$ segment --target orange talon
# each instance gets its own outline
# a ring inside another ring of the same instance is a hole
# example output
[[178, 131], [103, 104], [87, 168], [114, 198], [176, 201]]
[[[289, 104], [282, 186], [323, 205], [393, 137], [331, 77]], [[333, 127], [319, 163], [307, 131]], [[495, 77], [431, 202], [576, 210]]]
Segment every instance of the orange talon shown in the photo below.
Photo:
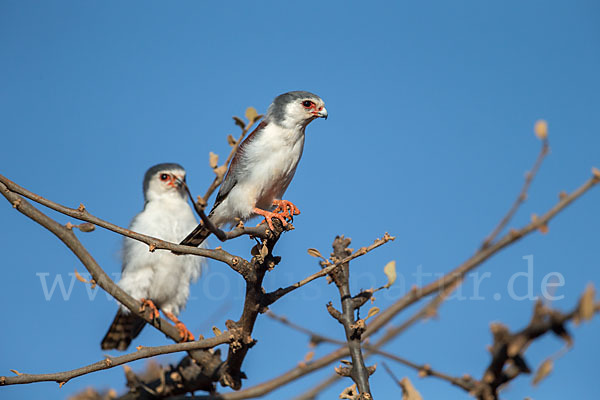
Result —
[[294, 215], [299, 215], [300, 211], [292, 202], [285, 200], [279, 200], [275, 199], [277, 200], [273, 200], [273, 205], [278, 207], [273, 212], [279, 212], [283, 214], [292, 221]]
[[140, 300], [142, 304], [139, 310], [140, 312], [144, 312], [147, 306], [152, 312], [151, 316], [154, 319], [158, 319], [160, 316], [159, 310], [153, 302], [153, 301], [148, 299], [142, 298]]
[[273, 212], [262, 210], [258, 208], [253, 208], [253, 212], [264, 217], [271, 231], [275, 231], [273, 224], [271, 220], [272, 218], [276, 218], [280, 220], [285, 228], [286, 225], [287, 227], [287, 222], [285, 217], [284, 215]]
[[176, 328], [178, 329], [180, 337], [182, 342], [190, 341], [194, 341], [195, 339], [193, 334], [187, 328], [174, 314], [167, 312], [163, 311], [166, 317], [170, 319], [174, 323]]

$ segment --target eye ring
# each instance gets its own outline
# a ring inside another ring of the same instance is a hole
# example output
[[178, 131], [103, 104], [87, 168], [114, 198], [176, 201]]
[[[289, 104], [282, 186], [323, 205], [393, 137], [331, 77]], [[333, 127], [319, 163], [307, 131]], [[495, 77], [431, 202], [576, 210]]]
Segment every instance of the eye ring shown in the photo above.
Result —
[[315, 104], [312, 101], [306, 100], [302, 102], [302, 105], [306, 108], [310, 108], [314, 107]]
[[164, 173], [160, 175], [160, 180], [163, 181], [167, 181], [169, 179], [169, 175], [165, 173]]

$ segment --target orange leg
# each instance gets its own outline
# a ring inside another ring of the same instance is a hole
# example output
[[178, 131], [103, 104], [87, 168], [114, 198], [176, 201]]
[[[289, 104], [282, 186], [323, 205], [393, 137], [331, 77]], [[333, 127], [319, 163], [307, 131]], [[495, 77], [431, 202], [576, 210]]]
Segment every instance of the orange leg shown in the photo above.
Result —
[[292, 221], [294, 215], [299, 215], [300, 211], [294, 204], [289, 201], [285, 200], [277, 200], [277, 199], [273, 201], [273, 205], [278, 207], [273, 212], [279, 212], [283, 214]]
[[159, 311], [155, 304], [154, 304], [152, 300], [142, 298], [140, 300], [142, 304], [139, 310], [140, 312], [144, 312], [147, 306], [152, 312], [152, 318], [157, 320], [160, 316]]
[[166, 317], [170, 319], [173, 323], [174, 321], [175, 326], [178, 330], [181, 338], [182, 338], [182, 342], [190, 341], [194, 341], [195, 340], [194, 336], [187, 328], [176, 316], [171, 313], [163, 311]]
[[271, 220], [272, 218], [276, 218], [280, 220], [282, 222], [283, 226], [287, 226], [287, 222], [285, 216], [281, 214], [273, 212], [263, 210], [258, 208], [253, 208], [253, 212], [264, 217], [269, 227], [272, 231], [274, 231], [274, 227], [272, 222]]

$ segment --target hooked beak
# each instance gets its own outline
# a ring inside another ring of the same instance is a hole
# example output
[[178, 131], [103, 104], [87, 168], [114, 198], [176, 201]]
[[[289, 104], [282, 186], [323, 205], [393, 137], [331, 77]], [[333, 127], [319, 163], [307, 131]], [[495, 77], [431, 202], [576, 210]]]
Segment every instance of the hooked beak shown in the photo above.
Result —
[[317, 111], [313, 111], [312, 114], [319, 118], [322, 118], [327, 119], [328, 115], [328, 113], [325, 107], [324, 106], [321, 110]]
[[182, 179], [185, 179], [178, 176], [174, 175], [173, 176], [173, 183], [177, 185], [179, 188], [185, 185], [185, 181]]

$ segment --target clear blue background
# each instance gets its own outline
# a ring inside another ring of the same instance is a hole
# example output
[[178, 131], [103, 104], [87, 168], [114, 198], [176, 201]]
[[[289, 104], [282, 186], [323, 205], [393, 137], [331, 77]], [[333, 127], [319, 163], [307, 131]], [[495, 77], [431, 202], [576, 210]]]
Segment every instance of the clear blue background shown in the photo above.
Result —
[[[402, 277], [390, 291], [378, 294], [376, 304], [383, 309], [416, 283], [414, 272], [445, 273], [470, 256], [512, 203], [541, 145], [531, 129], [538, 118], [548, 119], [552, 150], [512, 226], [520, 226], [554, 205], [561, 190], [571, 191], [589, 177], [591, 166], [600, 167], [598, 126], [600, 105], [600, 5], [597, 1], [415, 2], [241, 2], [69, 1], [39, 2], [3, 0], [0, 4], [0, 120], [1, 142], [0, 173], [35, 192], [71, 207], [84, 203], [91, 213], [125, 227], [142, 206], [141, 179], [148, 166], [171, 160], [185, 165], [193, 192], [202, 194], [214, 177], [208, 165], [208, 151], [228, 155], [227, 134], [240, 134], [230, 119], [252, 105], [263, 113], [274, 96], [289, 90], [310, 90], [324, 98], [331, 118], [309, 125], [303, 161], [287, 194], [303, 211], [277, 248], [284, 261], [264, 282], [268, 290], [294, 282], [319, 269], [305, 249], [313, 246], [328, 255], [335, 234], [351, 236], [354, 247], [365, 246], [388, 230], [397, 240], [352, 264], [353, 290], [385, 283], [382, 267], [395, 259]], [[494, 257], [479, 270], [492, 274], [480, 284], [480, 300], [474, 300], [472, 278], [461, 289], [467, 300], [452, 299], [441, 308], [439, 318], [418, 324], [385, 348], [394, 353], [451, 374], [481, 376], [489, 359], [490, 321], [502, 321], [516, 330], [530, 319], [533, 301], [511, 299], [507, 288], [512, 274], [528, 270], [524, 256], [534, 255], [533, 295], [540, 295], [542, 278], [553, 270], [562, 273], [565, 283], [554, 294], [565, 297], [552, 304], [562, 310], [573, 306], [588, 282], [600, 283], [598, 234], [600, 190], [595, 189], [551, 222], [548, 235], [536, 233]], [[84, 284], [76, 281], [65, 301], [58, 287], [47, 302], [38, 273], [46, 273], [49, 286], [58, 275], [69, 290], [74, 269], [85, 272], [76, 259], [55, 237], [5, 204], [0, 208], [2, 263], [0, 301], [3, 305], [3, 323], [0, 333], [0, 374], [10, 375], [9, 369], [32, 373], [62, 371], [95, 362], [104, 355], [98, 346], [117, 308], [102, 292], [91, 301]], [[551, 378], [534, 388], [525, 376], [511, 383], [503, 398], [593, 398], [596, 392], [599, 319], [574, 329], [575, 347], [556, 362]], [[223, 265], [212, 262], [203, 279], [192, 287], [192, 297], [182, 318], [195, 333], [211, 334], [211, 327], [240, 316], [243, 293], [242, 280]], [[295, 366], [308, 351], [306, 337], [261, 316], [253, 335], [259, 342], [244, 361], [248, 388]], [[325, 312], [326, 301], [339, 302], [335, 288], [320, 280], [276, 303], [271, 310], [332, 337], [343, 338], [342, 328]], [[74, 379], [61, 389], [54, 382], [0, 388], [0, 398], [63, 398], [89, 386], [125, 390], [121, 367]], [[118, 273], [121, 237], [101, 229], [79, 236], [107, 272]], [[421, 379], [403, 366], [388, 362], [399, 377], [408, 376], [425, 398], [469, 399], [464, 392], [436, 379]], [[272, 393], [267, 399], [292, 398], [332, 373], [332, 366]], [[546, 337], [530, 347], [526, 355], [532, 369], [564, 344], [554, 337]], [[400, 396], [400, 391], [381, 367], [372, 378], [373, 395], [380, 399]], [[133, 344], [154, 345], [169, 343], [160, 333], [148, 327]], [[236, 254], [247, 255], [252, 242], [244, 237], [223, 246]], [[333, 399], [350, 381], [339, 382], [320, 397]], [[515, 290], [520, 296], [527, 292], [526, 278], [516, 278]], [[182, 354], [163, 357], [161, 362], [176, 362]], [[334, 348], [322, 345], [317, 357]], [[398, 324], [410, 315], [409, 311], [393, 321]], [[144, 361], [132, 365], [138, 371], [144, 368]], [[50, 213], [64, 223], [72, 219]]]

